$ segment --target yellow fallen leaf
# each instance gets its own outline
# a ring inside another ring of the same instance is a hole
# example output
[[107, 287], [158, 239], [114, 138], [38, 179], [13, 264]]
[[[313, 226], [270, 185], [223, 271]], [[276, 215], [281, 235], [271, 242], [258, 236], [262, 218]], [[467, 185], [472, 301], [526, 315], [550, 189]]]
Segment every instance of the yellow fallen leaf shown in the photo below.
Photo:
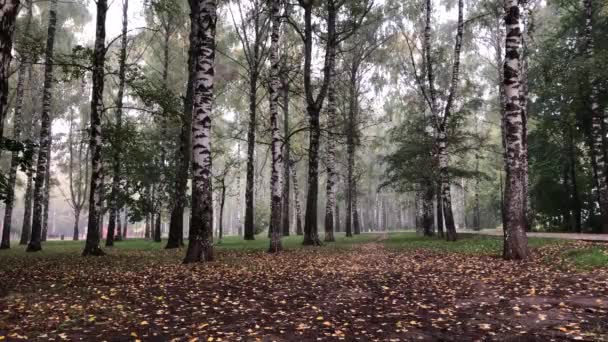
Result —
[[328, 321], [324, 321], [323, 324], [325, 326], [331, 326], [332, 324], [332, 323]]
[[320, 321], [324, 319], [324, 317], [323, 316], [322, 316], [315, 317], [317, 318], [315, 319]]
[[141, 321], [140, 324], [141, 325], [148, 325], [149, 323], [148, 322], [144, 320], [145, 321]]
[[105, 300], [109, 300], [109, 297], [108, 297], [104, 295], [103, 296], [102, 294], [101, 299]]
[[197, 327], [199, 328], [197, 329], [203, 329], [209, 325], [208, 323], [203, 323]]
[[138, 337], [137, 333], [135, 332], [131, 332], [130, 336], [134, 337]]
[[546, 320], [547, 316], [544, 314], [539, 314], [538, 316], [539, 320], [543, 321]]

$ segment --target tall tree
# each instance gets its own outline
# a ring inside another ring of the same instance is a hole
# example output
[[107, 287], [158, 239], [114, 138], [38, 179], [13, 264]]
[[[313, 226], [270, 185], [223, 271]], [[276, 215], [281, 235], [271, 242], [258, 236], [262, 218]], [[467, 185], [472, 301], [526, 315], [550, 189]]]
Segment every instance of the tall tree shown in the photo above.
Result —
[[[32, 204], [33, 184], [33, 171], [31, 166], [26, 171], [26, 187], [24, 197], [24, 213], [22, 222], [22, 226], [20, 238], [20, 245], [27, 245], [29, 241], [31, 234], [32, 214], [32, 210], [33, 202]], [[33, 127], [29, 125], [25, 128], [29, 131], [28, 134], [29, 138], [33, 138], [35, 134]], [[37, 164], [35, 161], [37, 157], [37, 149], [34, 149], [34, 154], [32, 160], [33, 165]], [[35, 123], [34, 122], [34, 118], [32, 114], [31, 119], [31, 124]]]
[[[70, 115], [67, 142], [68, 158], [66, 165], [68, 175], [69, 189], [69, 195], [65, 196], [67, 204], [72, 208], [74, 215], [73, 240], [79, 240], [79, 228], [80, 216], [85, 206], [89, 183], [89, 169], [88, 165], [89, 159], [89, 149], [86, 143], [86, 135], [81, 133], [85, 129], [74, 130], [74, 111], [70, 108]], [[86, 124], [81, 118], [78, 129]]]
[[280, 70], [279, 43], [280, 25], [281, 21], [280, 16], [280, 0], [271, 0], [271, 36], [270, 57], [271, 67], [270, 74], [269, 98], [270, 120], [272, 139], [271, 147], [272, 153], [271, 178], [271, 216], [270, 225], [271, 237], [270, 241], [269, 252], [274, 253], [278, 252], [282, 250], [281, 239], [283, 232], [281, 228], [282, 201], [282, 179], [281, 174], [283, 161], [282, 148], [282, 143], [279, 128], [279, 98], [281, 85]]
[[0, 0], [0, 13], [3, 13], [0, 17], [0, 138], [4, 137], [4, 122], [7, 114], [8, 108], [9, 79], [10, 75], [10, 66], [12, 58], [12, 50], [15, 27], [15, 23], [19, 8], [20, 0]]
[[[7, 198], [5, 202], [5, 212], [3, 224], [2, 240], [0, 244], [0, 249], [6, 249], [10, 248], [10, 236], [12, 225], [12, 216], [15, 197], [14, 193], [18, 166], [19, 162], [17, 150], [11, 153], [10, 167], [8, 177], [8, 182], [9, 189]], [[28, 54], [24, 53], [22, 56], [18, 71], [18, 78], [16, 90], [16, 100], [14, 112], [13, 127], [13, 138], [16, 142], [21, 140], [21, 128], [23, 113], [23, 104], [25, 91], [26, 73], [31, 73], [31, 65], [29, 61]], [[33, 13], [31, 0], [28, 0], [26, 4], [26, 23], [24, 29], [26, 35], [31, 27]]]
[[245, 8], [240, 0], [236, 0], [236, 9], [239, 13], [239, 22], [235, 17], [231, 6], [232, 20], [245, 57], [245, 63], [241, 64], [245, 69], [249, 87], [248, 92], [248, 102], [249, 120], [247, 134], [247, 156], [246, 171], [245, 204], [244, 239], [251, 240], [255, 239], [254, 204], [254, 190], [255, 162], [254, 158], [256, 138], [258, 95], [262, 73], [269, 51], [267, 42], [268, 38], [269, 20], [263, 0], [254, 0], [250, 2], [251, 8]]
[[198, 1], [191, 1], [192, 10], [190, 14], [191, 29], [189, 35], [189, 43], [187, 67], [188, 77], [186, 88], [186, 95], [184, 99], [184, 109], [181, 118], [181, 129], [179, 139], [179, 148], [176, 152], [177, 167], [176, 188], [173, 193], [175, 197], [173, 201], [173, 205], [170, 217], [169, 234], [166, 247], [167, 249], [176, 248], [183, 246], [184, 218], [183, 220], [185, 206], [187, 201], [187, 186], [189, 175], [191, 156], [191, 149], [190, 145], [192, 124], [193, 86], [195, 71], [195, 45], [197, 33], [197, 21], [193, 14], [197, 12], [193, 9], [198, 5]]
[[50, 206], [50, 200], [51, 178], [51, 163], [52, 159], [51, 148], [53, 142], [51, 129], [52, 125], [52, 119], [49, 125], [49, 134], [47, 148], [47, 169], [45, 173], [44, 180], [43, 205], [43, 216], [42, 220], [41, 241], [43, 242], [47, 240], [48, 230], [48, 221]]
[[304, 10], [304, 87], [309, 123], [309, 149], [308, 182], [304, 229], [303, 245], [321, 245], [318, 235], [317, 218], [319, 151], [320, 125], [320, 114], [330, 81], [330, 74], [335, 62], [337, 40], [336, 39], [336, 22], [338, 9], [334, 0], [328, 0], [326, 4], [327, 10], [327, 30], [323, 74], [320, 90], [315, 98], [312, 80], [312, 62], [313, 34], [312, 15], [314, 2], [310, 0], [298, 0], [300, 5]]
[[[336, 165], [335, 136], [337, 134], [332, 133], [337, 127], [336, 109], [335, 88], [334, 81], [330, 80], [330, 84], [327, 96], [327, 132], [328, 130], [326, 147], [327, 161], [326, 165], [327, 173], [326, 194], [325, 227], [325, 242], [334, 242], [334, 219], [335, 215], [334, 211], [336, 204], [336, 197], [335, 188], [337, 177]], [[335, 77], [333, 69], [329, 77]]]
[[89, 199], [89, 211], [87, 233], [85, 247], [83, 251], [83, 256], [92, 255], [104, 255], [103, 250], [99, 247], [100, 237], [99, 225], [102, 218], [102, 190], [103, 171], [102, 162], [102, 136], [101, 117], [103, 110], [104, 68], [106, 47], [105, 46], [105, 25], [107, 10], [107, 0], [97, 0], [96, 33], [94, 46], [93, 67], [93, 81], [91, 101], [91, 119], [90, 140], [91, 166], [91, 177]]
[[213, 231], [212, 176], [211, 143], [211, 117], [213, 106], [214, 67], [215, 61], [215, 41], [217, 13], [216, 0], [199, 0], [198, 6], [192, 6], [193, 18], [197, 19], [195, 61], [196, 59], [194, 86], [192, 135], [193, 177], [192, 214], [189, 241], [184, 263], [207, 261], [213, 260], [212, 235]]
[[522, 34], [520, 26], [520, 8], [517, 0], [504, 0], [505, 11], [506, 37], [503, 84], [506, 103], [504, 114], [504, 124], [506, 148], [506, 163], [505, 167], [507, 177], [506, 182], [504, 204], [504, 241], [503, 258], [508, 259], [527, 259], [529, 255], [525, 230], [526, 226], [525, 208], [523, 199], [524, 193], [525, 172], [522, 161], [523, 135], [523, 127], [519, 93], [520, 81], [519, 77], [520, 67], [520, 50], [522, 42]]
[[54, 50], [57, 15], [57, 0], [52, 0], [49, 4], [49, 20], [48, 24], [45, 57], [43, 95], [43, 106], [41, 116], [40, 143], [37, 162], [34, 191], [33, 197], [34, 197], [33, 217], [31, 237], [26, 250], [32, 252], [42, 250], [41, 242], [43, 223], [43, 195], [46, 174], [49, 170], [50, 161], [51, 113], [53, 78]]
[[458, 19], [453, 58], [451, 79], [445, 105], [442, 111], [439, 107], [435, 83], [435, 79], [434, 68], [436, 64], [432, 48], [431, 39], [431, 26], [432, 0], [426, 0], [426, 23], [424, 33], [424, 48], [426, 59], [426, 69], [428, 85], [428, 102], [434, 121], [437, 137], [437, 150], [441, 188], [441, 195], [443, 207], [443, 212], [447, 232], [446, 236], [448, 241], [455, 241], [457, 237], [453, 214], [452, 205], [449, 174], [448, 169], [449, 165], [447, 128], [450, 118], [459, 80], [460, 57], [464, 28], [464, 21], [463, 17], [464, 5], [464, 0], [458, 0]]
[[[290, 157], [291, 150], [290, 123], [289, 117], [290, 83], [289, 71], [290, 67], [288, 49], [288, 41], [287, 34], [289, 25], [283, 25], [283, 32], [282, 36], [283, 46], [283, 51], [281, 59], [281, 68], [280, 72], [281, 86], [281, 94], [283, 117], [283, 181], [282, 204], [282, 222], [283, 236], [290, 236], [290, 170], [291, 166]], [[285, 4], [284, 17], [289, 18], [291, 11], [291, 6], [287, 1]]]
[[301, 206], [299, 198], [299, 189], [298, 185], [296, 169], [295, 164], [292, 164], [290, 168], [291, 172], [291, 175], [293, 183], [293, 188], [295, 206], [296, 212], [295, 211], [296, 217], [296, 235], [303, 235], [302, 218], [302, 213]]
[[[119, 198], [121, 175], [121, 150], [122, 123], [123, 101], [126, 79], [126, 70], [127, 48], [128, 39], [127, 35], [128, 29], [128, 0], [122, 0], [122, 22], [121, 43], [119, 55], [118, 85], [118, 89], [115, 101], [116, 110], [115, 111], [115, 131], [119, 138], [114, 139], [112, 149], [113, 154], [112, 159], [112, 179], [111, 192], [109, 201], [110, 209], [110, 215], [106, 240], [106, 246], [113, 246], [115, 237], [115, 227], [117, 218], [120, 219], [118, 214], [120, 209]], [[118, 240], [122, 239], [120, 233], [116, 237]]]
[[[598, 195], [601, 218], [601, 224], [603, 232], [608, 232], [608, 185], [605, 144], [605, 132], [603, 120], [604, 120], [599, 101], [599, 81], [592, 71], [589, 75], [589, 83], [591, 89], [589, 99], [591, 118], [591, 141], [590, 148], [593, 161], [594, 174], [596, 183], [598, 190]], [[593, 19], [593, 0], [584, 0], [585, 18], [584, 36], [586, 56], [592, 65], [596, 65], [594, 59]]]

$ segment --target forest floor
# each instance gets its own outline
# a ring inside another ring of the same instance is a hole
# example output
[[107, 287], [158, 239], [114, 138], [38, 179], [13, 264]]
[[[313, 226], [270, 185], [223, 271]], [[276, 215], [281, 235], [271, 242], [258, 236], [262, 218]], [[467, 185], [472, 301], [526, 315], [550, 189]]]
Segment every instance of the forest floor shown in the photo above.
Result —
[[278, 255], [266, 254], [268, 240], [263, 238], [250, 242], [228, 237], [216, 250], [217, 261], [195, 265], [181, 265], [184, 250], [164, 250], [161, 244], [142, 240], [121, 241], [104, 257], [81, 257], [82, 242], [47, 242], [40, 253], [26, 254], [20, 246], [0, 253], [0, 340], [54, 340], [163, 341], [175, 339], [179, 341], [322, 340], [402, 341], [413, 340], [499, 340], [503, 341], [584, 340], [608, 341], [608, 245], [588, 242], [530, 238], [534, 259], [528, 262], [503, 261], [499, 257], [501, 242], [498, 237], [462, 235], [460, 241], [452, 243], [407, 233], [363, 234], [349, 240], [338, 234], [338, 242], [315, 248], [300, 248], [300, 237], [285, 238], [286, 251]]

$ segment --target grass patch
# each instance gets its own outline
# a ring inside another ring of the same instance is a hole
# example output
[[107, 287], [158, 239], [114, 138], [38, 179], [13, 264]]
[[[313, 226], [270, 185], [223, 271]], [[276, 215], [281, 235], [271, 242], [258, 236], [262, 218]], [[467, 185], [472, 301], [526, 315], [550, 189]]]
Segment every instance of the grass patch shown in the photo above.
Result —
[[[450, 242], [434, 237], [425, 237], [412, 232], [399, 232], [397, 233], [366, 233], [347, 238], [343, 232], [335, 234], [336, 241], [331, 243], [323, 243], [321, 249], [332, 250], [339, 250], [350, 249], [361, 244], [376, 242], [382, 243], [388, 248], [398, 250], [418, 249], [420, 248], [451, 252], [471, 254], [500, 254], [502, 250], [502, 237], [460, 233], [458, 241]], [[0, 256], [7, 257], [44, 258], [55, 255], [80, 255], [84, 246], [84, 241], [49, 241], [43, 243], [43, 251], [34, 253], [25, 253], [25, 247], [14, 243], [11, 249], [0, 251]], [[166, 240], [160, 243], [149, 240], [139, 239], [129, 239], [125, 241], [115, 242], [114, 247], [108, 248], [102, 247], [109, 255], [118, 255], [128, 252], [137, 252], [165, 258], [174, 254], [182, 255], [183, 249], [169, 250], [164, 250]], [[256, 236], [256, 240], [245, 240], [237, 236], [226, 237], [220, 242], [215, 244], [216, 250], [237, 251], [265, 251], [269, 245], [269, 238], [264, 234]], [[302, 247], [302, 236], [290, 236], [283, 238], [283, 247], [288, 250], [317, 247]], [[529, 238], [529, 246], [535, 248], [551, 244], [558, 243], [564, 240], [545, 238]]]
[[598, 246], [582, 249], [575, 249], [567, 250], [564, 254], [565, 259], [573, 263], [577, 268], [585, 270], [589, 270], [602, 267], [608, 267], [608, 248], [605, 248]]
[[[394, 234], [389, 234], [389, 238], [384, 241], [385, 245], [392, 249], [414, 249], [421, 248], [449, 252], [471, 254], [479, 255], [480, 254], [495, 254], [499, 255], [502, 253], [503, 243], [502, 237], [481, 235], [466, 233], [460, 233], [456, 242], [450, 242], [434, 237], [427, 237], [418, 235], [415, 233], [396, 233]], [[529, 238], [528, 243], [531, 248], [536, 248], [552, 244], [558, 243], [563, 240], [546, 238]]]

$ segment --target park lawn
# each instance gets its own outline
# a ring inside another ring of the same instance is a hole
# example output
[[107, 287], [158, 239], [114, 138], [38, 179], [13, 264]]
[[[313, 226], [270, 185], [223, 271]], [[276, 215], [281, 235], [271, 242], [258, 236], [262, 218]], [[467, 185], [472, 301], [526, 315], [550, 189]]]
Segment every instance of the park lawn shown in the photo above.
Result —
[[[366, 233], [347, 238], [344, 233], [335, 233], [336, 241], [332, 243], [325, 243], [321, 248], [301, 246], [302, 236], [283, 237], [283, 246], [285, 250], [306, 249], [318, 249], [322, 252], [331, 253], [351, 249], [363, 244], [378, 242], [391, 250], [411, 250], [424, 249], [442, 253], [458, 253], [470, 255], [500, 255], [502, 250], [502, 238], [498, 237], [471, 233], [460, 233], [458, 242], [450, 242], [433, 237], [427, 237], [411, 232], [391, 232], [387, 233]], [[539, 238], [531, 237], [528, 244], [534, 250], [544, 247], [554, 246], [553, 251], [557, 248], [560, 252], [551, 254], [551, 259], [545, 256], [541, 259], [553, 264], [559, 259], [558, 264], [569, 263], [581, 270], [589, 270], [600, 267], [608, 267], [608, 244], [595, 244], [569, 241], [551, 238]], [[141, 261], [136, 257], [130, 258], [130, 263], [156, 263], [167, 264], [180, 262], [183, 255], [183, 249], [164, 250], [166, 240], [160, 243], [144, 239], [128, 239], [116, 242], [114, 247], [104, 249], [108, 254], [116, 256], [126, 255], [145, 256]], [[42, 253], [26, 253], [24, 246], [19, 246], [15, 240], [10, 250], [0, 251], [0, 257], [6, 261], [0, 264], [0, 268], [13, 267], [12, 262], [21, 263], [31, 259], [70, 259], [75, 256], [79, 256], [85, 241], [49, 241], [44, 243]], [[217, 251], [238, 252], [248, 253], [267, 250], [270, 241], [265, 234], [259, 234], [255, 240], [248, 241], [236, 236], [225, 237], [215, 245]]]
[[526, 263], [500, 260], [501, 238], [462, 233], [456, 243], [401, 232], [362, 234], [351, 239], [337, 233], [337, 241], [320, 247], [303, 247], [299, 236], [286, 237], [283, 241], [286, 251], [278, 255], [267, 254], [268, 240], [264, 235], [251, 242], [236, 237], [227, 237], [216, 247], [216, 262], [183, 266], [184, 249], [164, 250], [164, 244], [140, 239], [117, 242], [104, 257], [80, 257], [83, 241], [51, 241], [44, 243], [42, 252], [26, 253], [21, 245], [0, 253], [0, 335], [10, 340], [170, 340], [174, 338], [185, 340], [315, 340], [322, 337], [328, 340], [410, 340], [549, 339], [579, 338], [588, 339], [608, 339], [608, 301], [606, 249], [601, 245], [552, 239], [529, 239], [535, 259]]

